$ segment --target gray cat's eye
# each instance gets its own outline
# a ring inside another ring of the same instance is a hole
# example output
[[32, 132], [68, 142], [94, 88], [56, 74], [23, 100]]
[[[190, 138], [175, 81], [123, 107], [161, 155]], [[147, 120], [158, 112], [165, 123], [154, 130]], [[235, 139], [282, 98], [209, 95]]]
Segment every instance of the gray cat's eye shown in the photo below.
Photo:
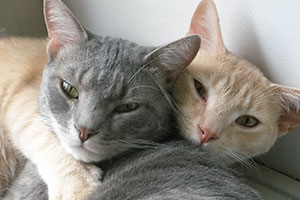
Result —
[[238, 118], [237, 118], [235, 122], [240, 125], [242, 125], [242, 126], [251, 128], [256, 126], [257, 124], [258, 126], [259, 121], [254, 117], [246, 115], [245, 116], [241, 116]]
[[129, 104], [125, 104], [118, 106], [115, 110], [115, 112], [120, 114], [122, 113], [126, 113], [136, 110], [139, 106], [139, 104], [135, 103], [127, 103]]
[[70, 97], [74, 99], [77, 99], [78, 97], [78, 93], [77, 89], [68, 83], [64, 81], [62, 83], [62, 87], [65, 93]]
[[200, 96], [203, 100], [206, 100], [207, 97], [206, 90], [204, 87], [199, 81], [195, 80], [194, 81], [195, 88]]

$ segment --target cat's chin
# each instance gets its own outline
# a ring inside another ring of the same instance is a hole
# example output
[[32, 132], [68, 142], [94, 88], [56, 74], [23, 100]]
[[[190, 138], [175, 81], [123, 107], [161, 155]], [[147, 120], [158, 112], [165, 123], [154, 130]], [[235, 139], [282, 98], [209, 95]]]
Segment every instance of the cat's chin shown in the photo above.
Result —
[[218, 153], [222, 153], [222, 150], [217, 147], [219, 146], [215, 144], [216, 140], [213, 140], [205, 143], [201, 143], [197, 145], [201, 146], [202, 149], [209, 152]]
[[71, 146], [73, 147], [68, 146], [67, 149], [67, 150], [75, 159], [80, 161], [89, 163], [93, 162], [97, 162], [102, 160], [101, 155], [91, 151], [82, 146]]

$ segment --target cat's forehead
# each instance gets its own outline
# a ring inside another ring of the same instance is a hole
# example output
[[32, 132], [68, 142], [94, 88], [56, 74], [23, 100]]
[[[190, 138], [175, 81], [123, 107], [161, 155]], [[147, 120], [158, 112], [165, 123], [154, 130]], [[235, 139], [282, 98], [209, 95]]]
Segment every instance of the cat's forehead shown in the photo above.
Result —
[[58, 65], [63, 64], [71, 68], [76, 69], [86, 70], [92, 68], [96, 71], [99, 70], [111, 70], [109, 71], [118, 70], [135, 70], [134, 67], [138, 65], [146, 54], [151, 50], [146, 47], [140, 46], [136, 44], [120, 38], [103, 37], [91, 36], [91, 38], [87, 41], [82, 42], [81, 44], [71, 45], [61, 50], [59, 55], [55, 62]]
[[[137, 47], [137, 45], [130, 45], [130, 43], [126, 41], [121, 39], [103, 38], [99, 37], [95, 37], [90, 40], [79, 45], [74, 45], [67, 47], [61, 51], [59, 57], [54, 61], [58, 68], [57, 70], [63, 69], [69, 69], [83, 71], [91, 70], [95, 72], [116, 71], [128, 70], [131, 68], [133, 71], [135, 66], [139, 63], [137, 62], [142, 59]], [[129, 65], [134, 66], [129, 68]]]
[[[58, 59], [56, 64], [58, 72], [57, 72], [62, 78], [78, 87], [81, 87], [86, 90], [91, 90], [96, 87], [100, 92], [101, 90], [103, 96], [113, 96], [120, 95], [124, 91], [124, 87], [129, 87], [137, 83], [139, 80], [138, 76], [134, 76], [142, 66], [142, 64], [144, 57], [151, 49], [146, 47], [143, 47], [122, 39], [116, 39], [108, 37], [107, 38], [95, 37], [80, 46], [69, 50], [62, 54], [60, 59]], [[142, 70], [139, 74], [143, 74]]]
[[255, 84], [259, 82], [261, 86], [268, 86], [269, 82], [260, 70], [256, 66], [244, 59], [238, 57], [229, 53], [225, 55], [215, 56], [206, 55], [200, 56], [191, 64], [188, 69], [189, 73], [193, 75], [196, 78], [200, 79], [204, 81], [208, 81], [214, 85], [226, 82], [225, 86], [226, 85], [235, 85], [238, 87], [242, 87], [242, 85], [248, 85]]
[[[219, 57], [215, 56], [211, 57], [208, 56], [204, 59], [200, 59], [193, 63], [188, 69], [189, 73], [193, 76], [193, 78], [201, 82], [206, 89], [209, 97], [218, 104], [222, 105], [222, 102], [226, 102], [229, 105], [237, 109], [246, 108], [253, 108], [258, 109], [261, 105], [262, 99], [266, 99], [273, 101], [275, 94], [270, 86], [270, 83], [258, 68], [246, 60], [230, 55], [223, 55]], [[217, 105], [212, 105], [217, 107]]]
[[[136, 44], [120, 38], [102, 37], [96, 37], [96, 36], [90, 40], [85, 44], [85, 48], [81, 48], [82, 52], [81, 53], [82, 56], [86, 56], [87, 64], [93, 64], [98, 65], [99, 70], [134, 70], [134, 67], [140, 63], [147, 51], [146, 47], [144, 48]], [[125, 67], [129, 67], [128, 69]]]

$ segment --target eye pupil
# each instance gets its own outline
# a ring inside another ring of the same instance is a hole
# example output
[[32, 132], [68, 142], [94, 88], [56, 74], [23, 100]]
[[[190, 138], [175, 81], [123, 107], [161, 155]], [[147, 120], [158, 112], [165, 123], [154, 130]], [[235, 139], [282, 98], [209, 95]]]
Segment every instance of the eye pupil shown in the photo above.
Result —
[[237, 117], [236, 123], [245, 127], [247, 127], [251, 128], [256, 126], [256, 124], [257, 126], [259, 122], [255, 117], [244, 115], [246, 116], [242, 116], [238, 118]]
[[62, 87], [65, 93], [70, 97], [74, 99], [77, 99], [78, 97], [78, 93], [77, 89], [68, 83], [64, 81], [62, 83]]
[[194, 80], [195, 89], [196, 89], [200, 97], [204, 100], [207, 98], [206, 90], [202, 84], [198, 81], [196, 80]]
[[115, 110], [115, 112], [120, 114], [123, 113], [128, 113], [133, 111], [137, 109], [139, 106], [137, 103], [127, 103], [129, 104], [125, 104], [118, 106]]

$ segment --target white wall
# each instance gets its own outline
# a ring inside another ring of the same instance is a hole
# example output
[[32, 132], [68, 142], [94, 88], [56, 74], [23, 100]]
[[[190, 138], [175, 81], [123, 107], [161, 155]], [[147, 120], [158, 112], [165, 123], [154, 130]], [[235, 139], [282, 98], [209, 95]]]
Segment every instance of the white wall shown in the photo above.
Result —
[[[221, 26], [225, 43], [229, 50], [248, 59], [254, 63], [260, 66], [267, 76], [272, 80], [277, 83], [300, 88], [300, 0], [289, 0], [285, 1], [279, 0], [215, 0], [219, 13]], [[65, 0], [65, 1], [84, 25], [89, 29], [99, 34], [125, 38], [140, 44], [151, 45], [159, 45], [179, 38], [185, 35], [189, 26], [190, 19], [194, 11], [200, 0], [112, 0]], [[265, 163], [276, 169], [295, 177], [300, 178], [300, 129], [298, 129], [291, 134], [280, 139], [270, 153], [263, 157]]]

